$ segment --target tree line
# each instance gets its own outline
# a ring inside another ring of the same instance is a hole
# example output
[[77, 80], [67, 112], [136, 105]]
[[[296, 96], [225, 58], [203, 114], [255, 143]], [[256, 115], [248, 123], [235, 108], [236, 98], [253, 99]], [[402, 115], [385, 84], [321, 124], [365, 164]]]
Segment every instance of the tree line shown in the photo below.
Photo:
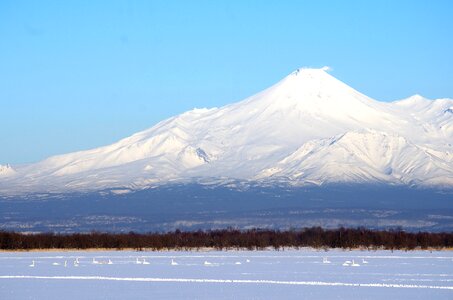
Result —
[[323, 229], [319, 227], [313, 227], [300, 230], [290, 230], [286, 231], [253, 229], [249, 230], [238, 230], [232, 229], [201, 231], [191, 231], [185, 232], [177, 230], [165, 233], [102, 233], [98, 232], [65, 234], [57, 233], [47, 233], [27, 234], [15, 232], [0, 231], [0, 249], [6, 250], [59, 249], [87, 249], [102, 248], [109, 249], [164, 250], [168, 249], [181, 250], [189, 250], [207, 248], [211, 248], [219, 250], [230, 249], [238, 249], [259, 250], [268, 248], [279, 249], [290, 247], [337, 248], [350, 249], [354, 248], [403, 250], [422, 249], [441, 249], [453, 247], [453, 233], [434, 233], [424, 232], [412, 233], [401, 230], [372, 230], [361, 228], [355, 228]]

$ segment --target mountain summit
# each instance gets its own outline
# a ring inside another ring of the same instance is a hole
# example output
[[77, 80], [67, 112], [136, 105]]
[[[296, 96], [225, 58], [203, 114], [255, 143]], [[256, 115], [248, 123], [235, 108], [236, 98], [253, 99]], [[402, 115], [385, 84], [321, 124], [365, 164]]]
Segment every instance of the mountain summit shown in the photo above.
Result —
[[419, 96], [389, 103], [376, 101], [357, 91], [327, 73], [326, 68], [318, 69], [300, 68], [271, 87], [240, 102], [214, 109], [195, 109], [163, 121], [151, 128], [104, 147], [52, 157], [37, 163], [23, 166], [14, 166], [14, 171], [2, 171], [0, 178], [0, 193], [7, 194], [38, 192], [57, 192], [111, 189], [140, 189], [173, 182], [207, 182], [226, 183], [235, 180], [269, 184], [275, 182], [293, 185], [336, 183], [382, 183], [423, 186], [453, 186], [453, 124], [453, 99], [429, 100]]

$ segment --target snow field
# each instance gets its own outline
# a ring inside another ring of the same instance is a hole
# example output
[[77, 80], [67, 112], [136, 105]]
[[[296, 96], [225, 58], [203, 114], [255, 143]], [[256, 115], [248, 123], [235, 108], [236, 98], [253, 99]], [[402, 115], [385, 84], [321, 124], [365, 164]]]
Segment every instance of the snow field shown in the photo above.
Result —
[[335, 298], [342, 299], [381, 299], [385, 297], [423, 299], [451, 299], [453, 295], [453, 252], [440, 252], [416, 251], [412, 252], [366, 251], [318, 251], [305, 249], [284, 251], [166, 252], [14, 252], [0, 254], [0, 299], [79, 299], [81, 294], [88, 299], [127, 299], [131, 297], [138, 299], [158, 298], [163, 299], [272, 299], [276, 297], [283, 299], [298, 299], [302, 295], [309, 295], [311, 299]]

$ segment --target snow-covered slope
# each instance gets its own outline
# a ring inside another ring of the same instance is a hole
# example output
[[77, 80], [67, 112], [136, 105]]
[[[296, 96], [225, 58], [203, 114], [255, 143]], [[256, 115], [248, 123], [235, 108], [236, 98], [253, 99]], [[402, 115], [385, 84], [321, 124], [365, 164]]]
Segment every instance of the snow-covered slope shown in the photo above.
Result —
[[304, 144], [296, 151], [272, 167], [262, 171], [256, 178], [288, 178], [288, 182], [297, 183], [310, 181], [314, 183], [333, 182], [395, 182], [409, 184], [427, 184], [434, 185], [443, 183], [453, 185], [453, 170], [452, 165], [425, 151], [405, 138], [396, 134], [389, 134], [372, 130], [361, 132], [351, 131], [332, 138], [310, 141]]
[[453, 99], [428, 100], [418, 96], [390, 103], [378, 102], [358, 92], [330, 75], [324, 69], [298, 69], [273, 86], [243, 101], [219, 108], [207, 109], [195, 109], [161, 122], [151, 128], [104, 147], [52, 157], [38, 163], [24, 166], [15, 166], [15, 172], [0, 172], [0, 193], [89, 190], [112, 188], [144, 188], [162, 183], [214, 180], [227, 182], [232, 179], [262, 182], [282, 182], [299, 185], [310, 183], [321, 184], [331, 182], [385, 182], [395, 184], [404, 184], [453, 186]]

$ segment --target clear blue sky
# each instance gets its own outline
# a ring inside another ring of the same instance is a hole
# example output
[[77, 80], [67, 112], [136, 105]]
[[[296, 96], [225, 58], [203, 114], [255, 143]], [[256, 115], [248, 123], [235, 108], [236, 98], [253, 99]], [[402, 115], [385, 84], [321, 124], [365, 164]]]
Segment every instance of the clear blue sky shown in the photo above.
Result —
[[332, 75], [371, 97], [385, 101], [402, 98], [418, 93], [430, 98], [453, 97], [453, 1], [249, 1], [245, 0], [213, 1], [36, 1], [2, 0], [0, 6], [0, 164], [33, 162], [53, 155], [105, 145], [153, 125], [159, 121], [192, 108], [220, 106], [240, 100], [269, 86], [300, 66], [321, 67], [327, 65], [333, 68]]

